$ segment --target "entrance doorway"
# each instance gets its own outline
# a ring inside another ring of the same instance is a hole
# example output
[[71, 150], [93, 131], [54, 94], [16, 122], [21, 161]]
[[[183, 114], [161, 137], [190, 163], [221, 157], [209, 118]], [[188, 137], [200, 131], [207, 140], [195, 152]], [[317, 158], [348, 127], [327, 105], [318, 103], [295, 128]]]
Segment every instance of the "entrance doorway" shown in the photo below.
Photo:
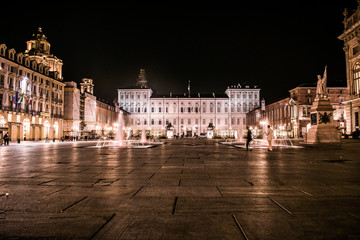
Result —
[[30, 120], [28, 119], [24, 119], [23, 124], [23, 140], [25, 141], [27, 138], [29, 141], [30, 135]]

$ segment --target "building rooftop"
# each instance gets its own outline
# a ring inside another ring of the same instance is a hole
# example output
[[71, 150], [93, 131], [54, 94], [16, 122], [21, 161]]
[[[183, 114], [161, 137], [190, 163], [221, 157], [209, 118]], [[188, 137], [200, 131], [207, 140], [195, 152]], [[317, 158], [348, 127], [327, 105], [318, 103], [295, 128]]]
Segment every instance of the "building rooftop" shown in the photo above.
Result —
[[150, 97], [153, 98], [163, 98], [163, 97], [167, 98], [200, 98], [214, 98], [215, 95], [215, 98], [228, 98], [228, 96], [224, 93], [213, 93], [215, 94], [209, 93], [204, 93], [206, 94], [198, 93], [191, 93], [190, 97], [188, 95], [188, 93], [179, 94], [175, 93], [177, 94], [167, 93], [169, 94], [154, 94]]

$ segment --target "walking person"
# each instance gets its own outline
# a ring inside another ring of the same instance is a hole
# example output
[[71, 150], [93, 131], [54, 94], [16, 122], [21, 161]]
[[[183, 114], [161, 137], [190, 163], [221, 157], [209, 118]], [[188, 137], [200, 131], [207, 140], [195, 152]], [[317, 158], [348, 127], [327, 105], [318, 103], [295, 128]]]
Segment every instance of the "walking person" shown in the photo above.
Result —
[[4, 140], [4, 145], [9, 145], [9, 137], [8, 133], [6, 133], [3, 138]]
[[247, 133], [246, 140], [247, 138], [246, 145], [246, 149], [248, 152], [250, 143], [252, 140], [252, 133], [250, 129], [249, 128], [248, 126], [247, 128]]
[[273, 130], [271, 129], [270, 125], [268, 125], [268, 129], [266, 135], [267, 135], [268, 147], [268, 151], [272, 151], [273, 150], [272, 147], [273, 134]]

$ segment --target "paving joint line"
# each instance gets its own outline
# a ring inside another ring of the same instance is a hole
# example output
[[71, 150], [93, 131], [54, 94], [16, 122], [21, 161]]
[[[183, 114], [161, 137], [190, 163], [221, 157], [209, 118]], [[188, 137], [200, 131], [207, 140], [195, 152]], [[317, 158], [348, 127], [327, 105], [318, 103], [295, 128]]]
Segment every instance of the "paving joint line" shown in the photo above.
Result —
[[67, 207], [63, 209], [60, 211], [59, 212], [61, 213], [65, 211], [70, 208], [79, 203], [89, 197], [87, 196], [86, 196], [81, 199], [73, 203]]
[[141, 186], [132, 196], [132, 198], [136, 196], [134, 195], [138, 195], [136, 194], [139, 193], [144, 187], [145, 186]]
[[46, 181], [45, 181], [41, 183], [40, 183], [36, 185], [40, 185], [38, 186], [51, 182], [55, 181], [55, 179], [50, 180]]
[[273, 199], [269, 196], [267, 196], [270, 200], [285, 211], [290, 215], [292, 215], [292, 213], [287, 209], [279, 203]]
[[357, 215], [350, 212], [348, 212], [348, 214], [358, 219], [360, 219], [360, 216]]
[[51, 195], [59, 192], [66, 189], [71, 187], [72, 186], [67, 186], [65, 187], [55, 191], [48, 194], [46, 194], [46, 196], [50, 196]]
[[173, 216], [175, 213], [176, 207], [178, 199], [178, 198], [176, 195], [173, 207], [172, 214]]
[[249, 185], [254, 186], [254, 184], [246, 179], [242, 179], [249, 184]]
[[111, 217], [105, 221], [105, 223], [101, 226], [100, 227], [90, 238], [91, 239], [89, 240], [94, 239], [95, 236], [109, 223], [116, 215], [116, 213], [113, 213]]
[[249, 240], [244, 230], [238, 221], [235, 215], [233, 213], [232, 216], [237, 226], [241, 232], [243, 236], [246, 240]]
[[224, 196], [222, 192], [218, 186], [216, 186], [217, 190], [218, 190], [222, 197]]

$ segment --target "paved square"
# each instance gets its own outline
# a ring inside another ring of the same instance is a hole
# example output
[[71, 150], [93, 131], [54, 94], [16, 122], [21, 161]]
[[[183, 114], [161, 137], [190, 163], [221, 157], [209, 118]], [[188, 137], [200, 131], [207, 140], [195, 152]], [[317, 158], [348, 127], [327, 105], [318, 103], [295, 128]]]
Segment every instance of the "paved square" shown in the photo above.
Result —
[[265, 149], [256, 149], [248, 152], [243, 149], [220, 144], [212, 140], [173, 140], [154, 148], [142, 149], [108, 148], [91, 148], [96, 142], [60, 143], [22, 143], [0, 148], [0, 238], [55, 239], [253, 239], [360, 239], [360, 142], [345, 142], [340, 146], [327, 146], [296, 148], [275, 148], [275, 152], [269, 152]]

